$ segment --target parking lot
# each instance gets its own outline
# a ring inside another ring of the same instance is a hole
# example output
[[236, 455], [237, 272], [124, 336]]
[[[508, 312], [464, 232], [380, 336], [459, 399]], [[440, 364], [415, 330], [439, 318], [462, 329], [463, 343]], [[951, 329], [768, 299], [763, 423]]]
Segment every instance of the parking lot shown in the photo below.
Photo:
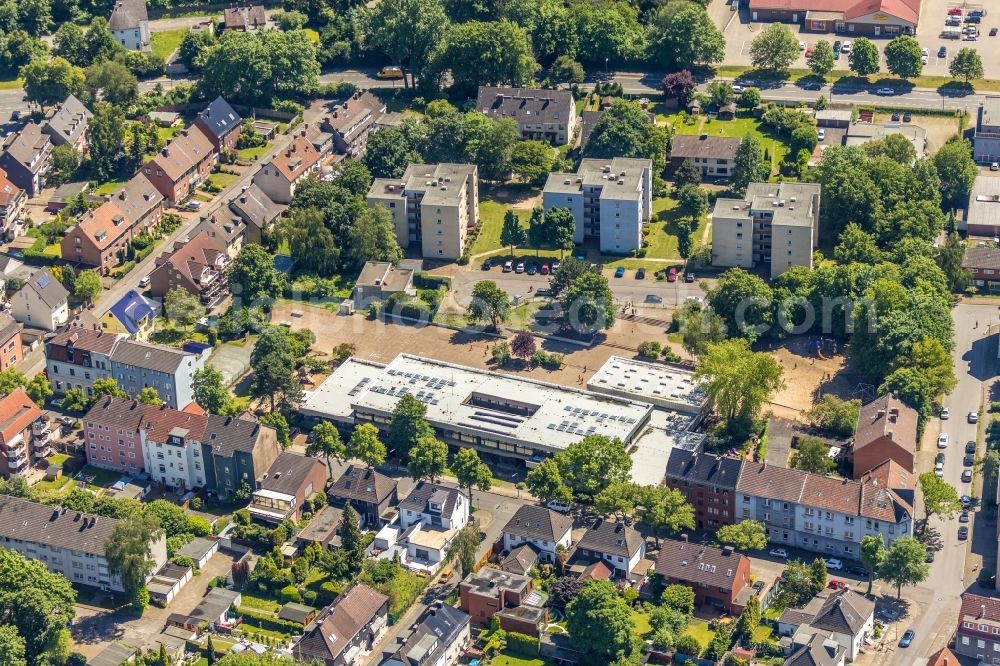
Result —
[[[978, 25], [980, 33], [976, 41], [947, 39], [940, 37], [950, 9], [959, 8], [966, 12], [983, 7], [983, 3], [958, 3], [953, 0], [923, 0], [916, 38], [923, 48], [927, 48], [927, 62], [923, 69], [923, 74], [937, 76], [948, 76], [948, 65], [959, 49], [965, 47], [975, 48], [982, 57], [986, 78], [1000, 78], [1000, 35], [989, 37], [990, 28], [1000, 27], [1000, 7], [986, 14]], [[738, 12], [732, 11], [728, 0], [713, 0], [709, 8], [709, 13], [726, 38], [726, 54], [724, 62], [731, 65], [750, 65], [750, 46], [753, 40], [769, 23], [754, 23], [749, 21], [749, 12], [745, 9]], [[802, 31], [802, 26], [788, 24], [805, 46], [792, 68], [807, 68], [806, 51], [820, 41], [828, 41], [853, 39], [851, 35]], [[835, 70], [848, 70], [847, 55], [842, 55], [835, 63]], [[880, 51], [888, 44], [889, 39], [874, 39]], [[947, 57], [939, 58], [937, 54], [941, 46], [947, 47]], [[881, 61], [882, 71], [887, 70], [884, 56]]]

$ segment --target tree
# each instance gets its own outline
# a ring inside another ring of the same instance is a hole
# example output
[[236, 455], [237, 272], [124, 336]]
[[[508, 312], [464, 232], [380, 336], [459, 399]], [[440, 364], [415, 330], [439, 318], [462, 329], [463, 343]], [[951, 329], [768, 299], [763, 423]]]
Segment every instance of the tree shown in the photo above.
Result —
[[215, 653], [215, 649], [211, 634], [210, 634], [207, 641], [206, 650], [206, 658], [207, 666], [212, 666], [217, 662], [218, 658]]
[[122, 108], [104, 101], [95, 103], [93, 110], [93, 116], [90, 120], [88, 127], [89, 164], [98, 180], [108, 180], [119, 167], [119, 161], [125, 139], [126, 121]]
[[713, 310], [724, 318], [728, 333], [752, 340], [769, 330], [772, 324], [773, 313], [771, 305], [773, 301], [773, 293], [770, 286], [759, 277], [751, 274], [740, 268], [733, 268], [723, 273], [714, 289], [708, 291], [707, 298]]
[[619, 518], [630, 517], [634, 512], [639, 499], [639, 487], [628, 481], [619, 481], [611, 484], [606, 487], [594, 497], [593, 505], [597, 512], [604, 515], [614, 514]]
[[973, 79], [980, 79], [984, 77], [984, 69], [981, 57], [975, 49], [971, 48], [961, 48], [957, 53], [949, 65], [949, 72], [954, 78], [962, 77], [966, 83]]
[[564, 576], [555, 580], [551, 588], [551, 593], [549, 599], [550, 605], [560, 611], [565, 611], [565, 607], [578, 595], [586, 583], [575, 576]]
[[924, 504], [925, 516], [928, 520], [933, 516], [937, 515], [949, 520], [957, 513], [963, 509], [955, 487], [937, 476], [932, 471], [921, 474], [918, 478]]
[[530, 40], [525, 29], [505, 19], [497, 22], [470, 21], [465, 23], [451, 25], [434, 57], [434, 67], [436, 72], [450, 71], [456, 85], [473, 90], [481, 85], [501, 85], [522, 86], [528, 84], [539, 67], [533, 56]]
[[681, 335], [681, 343], [685, 350], [693, 356], [701, 358], [707, 351], [710, 346], [726, 339], [726, 322], [712, 308], [697, 301], [686, 301], [673, 316], [673, 323]]
[[259, 423], [273, 427], [276, 432], [276, 437], [281, 446], [285, 448], [291, 445], [291, 433], [289, 425], [283, 414], [279, 411], [273, 411], [259, 416]]
[[859, 76], [866, 77], [879, 71], [879, 56], [878, 49], [872, 41], [863, 37], [855, 40], [849, 55], [849, 68]]
[[5, 396], [19, 388], [25, 387], [27, 383], [27, 379], [25, 375], [14, 368], [10, 368], [0, 372], [0, 396]]
[[90, 405], [91, 401], [81, 388], [74, 387], [66, 390], [63, 396], [63, 409], [73, 412], [80, 412], [86, 410]]
[[825, 475], [836, 469], [836, 463], [829, 455], [829, 446], [821, 439], [810, 437], [803, 437], [798, 440], [797, 447], [791, 458], [790, 467], [816, 474]]
[[600, 435], [588, 435], [578, 442], [574, 443], [556, 455], [555, 460], [561, 478], [570, 489], [574, 496], [592, 498], [606, 487], [616, 482], [623, 482], [629, 480], [631, 471], [631, 460], [621, 440], [608, 438]]
[[392, 415], [386, 435], [386, 443], [395, 450], [396, 456], [402, 461], [408, 460], [410, 450], [421, 438], [433, 436], [434, 432], [426, 418], [426, 406], [410, 394], [405, 394], [397, 403]]
[[82, 67], [90, 64], [89, 58], [82, 28], [71, 21], [66, 21], [61, 23], [54, 36], [54, 44], [53, 55], [63, 58], [74, 65]]
[[960, 135], [956, 134], [947, 141], [932, 158], [941, 182], [942, 206], [949, 208], [962, 208], [978, 173], [978, 168], [973, 160], [971, 144]]
[[403, 258], [403, 252], [398, 243], [391, 215], [385, 206], [364, 207], [349, 230], [345, 256], [353, 262], [354, 267], [361, 268], [368, 261], [379, 261], [395, 263]]
[[738, 523], [723, 526], [717, 530], [716, 535], [720, 542], [732, 545], [738, 550], [742, 551], [753, 550], [763, 550], [767, 545], [767, 541], [764, 524], [756, 520], [744, 519]]
[[400, 178], [409, 164], [422, 162], [418, 147], [426, 136], [426, 129], [423, 123], [417, 123], [413, 118], [407, 118], [397, 127], [387, 127], [369, 137], [367, 148], [362, 160], [372, 175], [377, 178]]
[[422, 436], [409, 451], [407, 466], [408, 473], [415, 481], [427, 477], [432, 484], [445, 470], [447, 465], [448, 448], [446, 444], [433, 436]]
[[572, 250], [575, 244], [574, 239], [576, 228], [576, 221], [571, 211], [567, 208], [557, 207], [545, 211], [545, 224], [548, 230], [547, 235], [550, 241], [560, 252], [561, 260], [565, 251]]
[[862, 564], [868, 572], [868, 589], [866, 594], [870, 596], [872, 592], [873, 583], [881, 567], [886, 555], [886, 550], [883, 538], [881, 534], [875, 535], [867, 535], [863, 537], [860, 543], [860, 555]]
[[476, 283], [472, 291], [472, 299], [469, 305], [467, 315], [468, 319], [473, 322], [488, 321], [492, 330], [499, 330], [499, 325], [509, 318], [511, 304], [506, 292], [499, 288], [495, 282], [490, 280], [485, 280]]
[[32, 61], [21, 68], [20, 75], [24, 82], [25, 93], [29, 101], [44, 105], [50, 105], [62, 101], [70, 94], [81, 96], [85, 89], [85, 79], [83, 70], [73, 65], [65, 59], [58, 56], [49, 61], [42, 59]]
[[751, 351], [747, 342], [740, 339], [732, 339], [710, 346], [695, 373], [696, 379], [705, 381], [705, 389], [711, 402], [726, 421], [737, 419], [753, 419], [758, 416], [762, 407], [772, 394], [783, 386], [781, 366], [767, 353]]
[[36, 664], [64, 663], [68, 650], [66, 625], [75, 615], [76, 594], [65, 577], [48, 571], [42, 562], [27, 559], [18, 553], [7, 549], [0, 549], [0, 615], [3, 619], [3, 633], [0, 637], [0, 657], [6, 651], [16, 656], [22, 652], [18, 643], [9, 639], [9, 626], [23, 640], [23, 663]]
[[240, 251], [228, 270], [228, 276], [231, 290], [244, 306], [255, 305], [277, 297], [281, 290], [281, 277], [274, 268], [272, 256], [260, 244], [248, 243]]
[[525, 478], [525, 485], [529, 492], [545, 504], [554, 501], [569, 502], [572, 498], [572, 492], [563, 481], [558, 465], [552, 458], [546, 458], [536, 467], [529, 471]]
[[120, 388], [116, 380], [110, 377], [97, 379], [93, 383], [92, 391], [95, 397], [109, 396], [119, 398], [124, 398], [128, 397], [125, 391]]
[[[389, 0], [378, 3], [372, 10], [360, 12], [362, 33], [367, 44], [404, 68], [404, 85], [415, 85], [416, 79], [447, 31], [450, 24], [440, 0]], [[410, 80], [406, 80], [406, 72], [410, 73]]]
[[54, 393], [46, 377], [40, 374], [29, 381], [25, 387], [25, 390], [31, 400], [39, 406], [43, 406], [49, 397]]
[[95, 16], [91, 21], [85, 37], [89, 62], [94, 63], [113, 59], [116, 54], [124, 52], [124, 48], [111, 33], [106, 19], [100, 16]]
[[926, 562], [927, 551], [926, 547], [913, 537], [905, 536], [895, 540], [887, 551], [879, 571], [879, 577], [897, 586], [897, 599], [901, 598], [901, 588], [905, 585], [915, 585], [926, 580], [929, 574], [929, 568]]
[[328, 478], [332, 478], [332, 470], [331, 457], [342, 461], [346, 456], [346, 448], [340, 438], [338, 429], [330, 421], [321, 421], [312, 429], [312, 440], [307, 444], [306, 455], [314, 457], [325, 456], [328, 470]]
[[359, 526], [359, 519], [357, 513], [347, 501], [342, 515], [339, 533], [341, 540], [340, 550], [346, 552], [347, 577], [353, 577], [360, 571], [365, 559], [365, 542]]
[[[518, 141], [513, 147], [510, 158], [510, 163], [512, 171], [519, 176], [522, 182], [534, 185], [543, 185], [552, 168], [553, 162], [553, 149], [548, 143], [536, 140]], [[506, 243], [501, 238], [501, 243], [505, 245], [523, 245], [527, 240], [526, 233], [522, 240], [516, 243]], [[504, 229], [506, 229], [507, 219], [505, 214]], [[517, 226], [524, 232], [523, 227]], [[512, 211], [507, 212], [513, 215]]]
[[200, 72], [204, 66], [212, 47], [216, 45], [217, 41], [212, 31], [202, 31], [196, 32], [188, 30], [184, 35], [178, 50], [178, 55], [180, 62], [193, 72]]
[[771, 170], [770, 162], [766, 160], [758, 138], [754, 135], [748, 133], [742, 137], [734, 159], [732, 174], [731, 187], [736, 194], [743, 197], [750, 182], [766, 182], [770, 176]]
[[451, 465], [451, 469], [457, 479], [460, 488], [467, 488], [471, 502], [473, 486], [484, 492], [488, 491], [492, 486], [493, 478], [492, 472], [487, 464], [481, 461], [475, 449], [469, 448], [460, 448], [456, 454]]
[[84, 270], [79, 273], [75, 282], [74, 292], [74, 296], [92, 306], [94, 300], [103, 290], [103, 285], [100, 277], [94, 270]]
[[957, 233], [949, 233], [936, 258], [938, 264], [947, 278], [949, 289], [954, 292], [963, 292], [969, 287], [972, 277], [971, 272], [962, 265], [965, 249], [965, 244]]
[[352, 433], [348, 446], [349, 455], [362, 461], [370, 468], [377, 467], [385, 463], [386, 451], [384, 444], [379, 439], [379, 432], [377, 427], [369, 423], [364, 423], [357, 426]]
[[698, 223], [708, 210], [708, 192], [695, 185], [686, 185], [676, 190], [676, 198], [678, 203], [677, 208], [678, 213], [690, 219], [695, 226]]
[[515, 247], [527, 243], [527, 235], [526, 231], [520, 224], [518, 217], [512, 210], [508, 209], [505, 214], [500, 235], [500, 240], [501, 244], [509, 247], [512, 259]]
[[144, 387], [135, 398], [140, 403], [148, 405], [159, 406], [163, 404], [163, 401], [160, 397], [156, 389], [152, 387]]
[[133, 103], [138, 96], [139, 91], [137, 78], [125, 65], [116, 61], [103, 61], [92, 64], [85, 72], [85, 82], [92, 99], [100, 99], [119, 106], [127, 106]]
[[612, 292], [606, 277], [596, 272], [586, 272], [578, 277], [566, 290], [560, 300], [565, 321], [576, 331], [586, 334], [591, 334], [603, 329], [608, 329], [613, 326], [617, 310]]
[[10, 666], [28, 666], [25, 657], [26, 648], [25, 641], [18, 633], [15, 625], [0, 625], [0, 663]]
[[739, 635], [749, 639], [759, 624], [761, 616], [761, 608], [759, 598], [755, 595], [751, 595], [746, 604], [737, 621], [735, 632]]
[[843, 264], [858, 263], [864, 263], [875, 264], [882, 260], [883, 252], [878, 248], [874, 234], [865, 232], [858, 224], [852, 222], [841, 232], [838, 243], [834, 250], [834, 258]]
[[684, 107], [689, 103], [696, 84], [690, 71], [686, 69], [680, 71], [671, 73], [664, 76], [660, 83], [660, 88], [666, 99], [673, 99], [677, 101], [678, 106]]
[[685, 158], [677, 169], [674, 174], [674, 181], [675, 187], [679, 190], [686, 186], [697, 186], [701, 184], [701, 172], [694, 164], [691, 159]]
[[206, 314], [206, 309], [201, 303], [199, 297], [182, 287], [176, 287], [168, 291], [164, 300], [164, 309], [167, 319], [188, 329]]
[[654, 124], [646, 112], [635, 102], [619, 98], [602, 115], [594, 127], [584, 151], [585, 156], [605, 158], [623, 157], [651, 159], [657, 172], [662, 171], [666, 165], [667, 129]]
[[463, 577], [474, 572], [477, 559], [477, 552], [480, 542], [477, 525], [469, 522], [455, 537], [448, 551], [448, 556], [457, 560]]
[[514, 356], [524, 360], [531, 358], [536, 351], [536, 345], [534, 335], [527, 331], [519, 331], [514, 337], [511, 343], [511, 349]]
[[72, 180], [76, 173], [81, 163], [81, 156], [70, 144], [61, 144], [53, 148], [52, 153], [52, 177], [49, 179], [55, 184], [61, 184]]
[[763, 101], [763, 98], [760, 89], [756, 87], [751, 86], [744, 89], [740, 95], [738, 103], [740, 107], [748, 109], [753, 109], [761, 105]]
[[585, 72], [581, 64], [567, 55], [559, 55], [549, 69], [549, 78], [554, 83], [577, 84], [583, 83], [585, 79]]
[[641, 509], [639, 518], [642, 522], [650, 527], [658, 545], [661, 531], [665, 528], [670, 532], [676, 532], [684, 528], [693, 529], [695, 524], [693, 507], [687, 502], [685, 496], [678, 490], [664, 486], [647, 486], [642, 488], [638, 495], [638, 499]]
[[223, 93], [228, 100], [241, 103], [269, 102], [274, 99], [313, 94], [317, 90], [320, 67], [316, 55], [316, 47], [304, 31], [283, 32], [275, 30], [254, 32], [224, 31], [217, 46], [208, 51], [198, 85], [199, 90], [207, 99]]
[[566, 624], [571, 644], [581, 657], [581, 663], [587, 666], [604, 666], [622, 657], [630, 657], [638, 652], [639, 647], [631, 617], [631, 612], [624, 600], [619, 596], [613, 584], [605, 580], [587, 582], [577, 596], [566, 606]]
[[723, 60], [725, 53], [725, 38], [703, 7], [690, 3], [680, 4], [676, 7], [667, 2], [654, 16], [652, 21], [654, 40], [653, 51], [657, 60], [662, 66], [670, 70], [686, 70], [696, 66], [713, 64]]
[[145, 583], [157, 564], [152, 555], [152, 543], [161, 529], [155, 517], [143, 513], [119, 520], [104, 546], [110, 575], [120, 578], [124, 591], [139, 611], [144, 610], [143, 597], [148, 603], [148, 592], [144, 598], [141, 592], [145, 590]]
[[805, 415], [812, 426], [825, 430], [838, 437], [849, 437], [854, 433], [861, 404], [859, 399], [844, 400], [832, 394], [824, 394]]
[[920, 44], [914, 37], [907, 35], [900, 35], [891, 40], [884, 49], [887, 65], [890, 72], [903, 79], [912, 78], [920, 76], [922, 69], [922, 53]]
[[679, 612], [689, 617], [693, 615], [695, 606], [695, 593], [692, 587], [680, 584], [671, 584], [664, 588], [660, 598], [660, 603], [664, 606]]
[[193, 374], [192, 385], [193, 395], [195, 402], [209, 413], [224, 415], [228, 413], [231, 399], [225, 387], [222, 374], [212, 366], [208, 365], [198, 370]]
[[729, 82], [716, 80], [708, 83], [707, 93], [712, 104], [720, 108], [733, 101], [735, 94], [733, 87]]
[[765, 28], [751, 43], [750, 50], [751, 62], [755, 68], [771, 71], [784, 71], [799, 57], [799, 46], [797, 37], [789, 27], [783, 24], [774, 23]]
[[825, 77], [829, 72], [833, 70], [835, 59], [833, 49], [830, 43], [825, 40], [821, 40], [814, 45], [812, 54], [807, 57], [807, 64], [812, 73], [820, 77]]

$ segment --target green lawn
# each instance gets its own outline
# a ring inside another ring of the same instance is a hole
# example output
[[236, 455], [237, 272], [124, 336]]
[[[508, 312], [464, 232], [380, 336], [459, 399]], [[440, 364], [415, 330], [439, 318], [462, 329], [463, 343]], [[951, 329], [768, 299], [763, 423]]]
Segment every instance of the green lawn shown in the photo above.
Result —
[[689, 625], [685, 629], [681, 634], [694, 637], [698, 641], [701, 647], [703, 651], [715, 635], [715, 632], [711, 631], [707, 623], [701, 620], [693, 619]]
[[180, 133], [183, 128], [179, 125], [177, 126], [165, 127], [157, 126], [156, 130], [159, 137], [164, 143], [168, 143]]
[[61, 258], [61, 244], [57, 242], [52, 244], [45, 247], [41, 252], [45, 255], [57, 259]]
[[185, 35], [189, 31], [186, 27], [177, 29], [152, 33], [150, 38], [151, 42], [151, 49], [154, 56], [160, 56], [166, 60], [180, 45]]
[[56, 453], [49, 456], [46, 459], [47, 462], [52, 465], [63, 465], [70, 457], [69, 455]]
[[760, 142], [762, 147], [771, 156], [773, 164], [778, 164], [788, 151], [787, 146], [771, 131], [762, 127], [761, 121], [755, 118], [748, 112], [740, 112], [735, 120], [719, 120], [710, 116], [690, 116], [685, 113], [681, 122], [681, 112], [665, 117], [667, 124], [673, 126], [676, 133], [687, 135], [707, 134], [711, 136], [734, 137], [741, 137], [748, 134], [756, 135]]
[[100, 196], [112, 194], [114, 192], [128, 181], [123, 180], [112, 180], [114, 181], [109, 181], [92, 190], [92, 194], [96, 196]]
[[[500, 236], [504, 217], [508, 207], [496, 201], [485, 199], [480, 199], [479, 207], [480, 225], [480, 230], [471, 251], [472, 256], [501, 249]], [[514, 210], [522, 226], [526, 228], [531, 214], [531, 210]]]
[[[944, 76], [925, 75], [903, 81], [886, 72], [874, 76], [868, 80], [888, 85], [899, 84], [921, 88], [938, 88], [944, 86], [964, 85], [963, 81]], [[764, 73], [754, 72], [751, 66], [724, 65], [716, 68], [716, 77], [735, 78], [747, 74], [751, 74], [756, 78], [764, 78]], [[825, 80], [830, 83], [840, 83], [845, 84], [859, 80], [854, 73], [847, 70], [835, 70], [826, 75]], [[978, 79], [970, 82], [971, 87], [980, 92], [991, 91], [1000, 91], [1000, 80], [986, 79]], [[816, 80], [815, 76], [810, 70], [801, 68], [788, 69], [788, 77], [773, 77], [782, 80], [789, 80], [794, 81], [804, 78], [811, 80]], [[846, 59], [840, 58], [838, 64], [846, 64]]]
[[122, 475], [114, 471], [102, 469], [87, 465], [81, 470], [79, 478], [92, 477], [87, 481], [91, 485], [103, 487], [107, 487], [119, 480]]
[[253, 148], [247, 148], [236, 151], [239, 159], [247, 161], [252, 161], [258, 159], [268, 151], [268, 144]]
[[765, 625], [760, 625], [752, 632], [752, 641], [756, 643], [764, 642], [770, 639], [773, 632], [773, 628]]
[[282, 605], [273, 600], [255, 596], [243, 594], [241, 604], [243, 607], [276, 613]]
[[219, 187], [224, 188], [228, 186], [240, 177], [239, 175], [219, 172], [211, 174], [208, 178], [207, 181], [219, 186]]
[[56, 492], [64, 490], [73, 483], [73, 478], [66, 476], [62, 476], [59, 478], [51, 481], [45, 480], [39, 482], [33, 486], [34, 489], [40, 491], [51, 491]]
[[652, 631], [649, 621], [649, 617], [646, 613], [633, 610], [631, 614], [633, 624], [636, 632], [640, 637], [644, 637]]
[[546, 666], [551, 663], [539, 657], [531, 658], [505, 652], [497, 655], [489, 662], [494, 666]]
[[21, 88], [23, 88], [24, 80], [16, 77], [15, 79], [3, 81], [0, 81], [0, 90], [11, 90]]

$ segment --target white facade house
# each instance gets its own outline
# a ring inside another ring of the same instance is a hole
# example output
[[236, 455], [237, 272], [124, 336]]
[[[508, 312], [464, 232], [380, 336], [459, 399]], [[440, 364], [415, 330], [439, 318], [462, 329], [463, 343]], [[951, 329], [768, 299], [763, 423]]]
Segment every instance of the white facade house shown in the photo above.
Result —
[[372, 546], [380, 551], [377, 558], [391, 558], [398, 555], [402, 565], [417, 571], [432, 573], [447, 559], [450, 545], [461, 529], [469, 523], [469, 505], [467, 497], [459, 489], [421, 481], [399, 505], [399, 522], [387, 525], [379, 531]]
[[146, 0], [117, 0], [108, 21], [108, 27], [114, 39], [127, 49], [136, 51], [149, 50], [151, 41]]
[[468, 523], [470, 513], [468, 499], [460, 489], [421, 481], [399, 505], [400, 513], [401, 527], [405, 529], [418, 522], [431, 527], [460, 530]]
[[320, 167], [321, 156], [310, 141], [305, 136], [306, 130], [302, 130], [299, 136], [294, 139], [285, 150], [276, 155], [253, 176], [253, 181], [272, 201], [283, 204], [290, 203], [298, 183], [316, 173]]
[[[161, 421], [152, 429], [145, 431], [142, 441], [146, 470], [155, 482], [180, 490], [206, 487], [206, 476], [202, 445], [199, 441], [204, 430], [204, 417], [194, 419], [194, 423], [171, 425]], [[192, 432], [191, 428], [199, 425], [202, 432]], [[177, 416], [181, 418], [182, 412], [176, 412]]]
[[10, 297], [11, 309], [10, 313], [13, 318], [27, 327], [54, 331], [67, 323], [69, 316], [68, 298], [69, 293], [60, 282], [55, 279], [47, 269], [43, 268], [34, 273], [21, 289]]
[[568, 551], [572, 544], [572, 518], [538, 505], [522, 505], [503, 529], [504, 550], [509, 553], [522, 544], [530, 544], [537, 550], [539, 559], [551, 563], [556, 562], [556, 553], [559, 546]]

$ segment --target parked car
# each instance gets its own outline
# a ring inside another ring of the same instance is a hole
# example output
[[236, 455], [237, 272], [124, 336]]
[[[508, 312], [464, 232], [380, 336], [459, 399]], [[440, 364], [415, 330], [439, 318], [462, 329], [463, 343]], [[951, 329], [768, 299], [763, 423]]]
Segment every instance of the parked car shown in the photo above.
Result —
[[843, 564], [841, 560], [834, 558], [826, 558], [825, 562], [827, 569], [840, 570], [843, 568]]
[[150, 275], [146, 275], [141, 278], [138, 283], [139, 287], [144, 289], [150, 285], [151, 279]]
[[958, 528], [958, 540], [967, 540], [969, 532], [969, 530], [967, 526], [964, 525]]
[[968, 523], [970, 520], [970, 513], [966, 508], [960, 513], [959, 520], [960, 523]]
[[947, 420], [950, 416], [950, 409], [947, 407], [943, 407], [940, 414], [940, 418], [943, 420]]
[[962, 9], [958, 7], [953, 7], [948, 10], [947, 14], [950, 16], [960, 16], [962, 13]]
[[570, 504], [557, 500], [551, 500], [546, 506], [550, 509], [562, 513], [568, 513], [572, 508]]
[[831, 589], [838, 590], [847, 589], [849, 586], [844, 582], [833, 579], [831, 579], [828, 583], [827, 587]]
[[503, 264], [503, 271], [504, 273], [508, 273], [512, 271], [513, 269], [513, 262], [509, 260]]
[[964, 469], [961, 476], [961, 481], [964, 483], [971, 483], [972, 479], [972, 469]]
[[759, 580], [754, 583], [752, 588], [755, 595], [759, 595], [762, 591], [765, 583], [761, 580]]
[[908, 123], [912, 120], [912, 116], [910, 112], [904, 112], [902, 119], [904, 123]]
[[559, 269], [561, 264], [559, 261], [554, 261], [551, 267], [551, 272], [553, 273]]
[[990, 171], [996, 171], [1000, 170], [1000, 163], [994, 162], [992, 162], [990, 166]]
[[966, 33], [963, 39], [966, 41], [977, 41], [978, 37], [976, 33]]
[[812, 56], [814, 51], [814, 47], [813, 46], [809, 46], [806, 50], [805, 52], [805, 56], [808, 57]]
[[645, 278], [645, 268], [641, 268], [636, 271], [635, 277], [636, 279], [641, 280]]
[[782, 559], [787, 559], [788, 555], [787, 551], [783, 548], [775, 548], [768, 551], [768, 553], [770, 556]]
[[862, 566], [855, 566], [847, 567], [846, 572], [852, 575], [854, 575], [862, 579], [867, 579], [870, 573]]
[[915, 637], [915, 633], [913, 629], [907, 629], [902, 636], [899, 642], [899, 646], [905, 648], [910, 646], [912, 642]]
[[940, 452], [936, 455], [935, 462], [938, 463], [944, 463], [945, 461], [945, 454], [944, 452]]
[[515, 268], [515, 272], [519, 274], [524, 273], [525, 271], [525, 266], [524, 262], [518, 262]]
[[900, 114], [898, 111], [894, 111], [891, 116], [891, 120], [894, 122], [898, 122], [900, 119]]
[[935, 558], [934, 551], [929, 549], [926, 552], [925, 559], [925, 563], [931, 563], [933, 562]]
[[833, 44], [833, 49], [835, 53], [837, 53], [841, 51], [842, 44], [841, 40], [836, 40]]
[[186, 203], [185, 206], [187, 209], [196, 211], [202, 209], [202, 202], [195, 200], [191, 200]]
[[668, 271], [667, 278], [668, 282], [675, 282], [677, 278], [677, 269], [674, 267], [670, 267]]
[[991, 27], [990, 31], [989, 32], [989, 36], [996, 36], [998, 33], [998, 28], [996, 27]]
[[928, 56], [926, 55], [922, 55], [921, 57], [921, 61], [922, 65], [926, 65], [928, 61]]
[[963, 459], [963, 467], [972, 467], [975, 462], [975, 458], [973, 454], [966, 454]]
[[974, 424], [978, 423], [978, 411], [970, 411], [967, 416], [967, 420], [969, 424]]
[[982, 16], [970, 13], [969, 15], [965, 17], [964, 21], [967, 23], [971, 23], [978, 24], [982, 21]]
[[623, 267], [620, 266], [615, 270], [614, 277], [618, 278], [622, 278], [624, 276], [625, 270]]
[[935, 464], [934, 474], [941, 479], [944, 475], [943, 463], [939, 462]]
[[403, 73], [401, 67], [397, 66], [385, 66], [377, 73], [377, 78], [382, 79], [392, 80], [403, 79]]
[[550, 273], [550, 268], [548, 264], [542, 264], [540, 271], [541, 275], [549, 275]]
[[963, 507], [967, 508], [971, 506], [972, 501], [970, 495], [962, 495], [960, 498], [960, 502]]
[[804, 41], [799, 41], [799, 50], [802, 51], [806, 50], [806, 45]]
[[845, 40], [841, 48], [841, 52], [846, 53], [850, 53], [852, 45], [852, 41], [850, 40]]
[[491, 270], [493, 264], [491, 259], [487, 259], [483, 262], [482, 266], [482, 270], [487, 271]]
[[886, 87], [879, 87], [874, 93], [881, 96], [891, 96], [896, 94], [894, 88]]
[[974, 454], [976, 451], [976, 442], [971, 440], [966, 443], [965, 449], [966, 454]]
[[821, 141], [825, 140], [825, 129], [823, 128], [819, 128], [817, 132], [817, 136], [819, 141]]
[[945, 46], [941, 46], [938, 51], [937, 56], [937, 57], [942, 59], [947, 57], [947, 47]]
[[530, 275], [535, 275], [538, 271], [536, 264], [532, 263], [530, 263], [527, 268], [527, 274]]
[[941, 433], [937, 441], [937, 448], [942, 449], [947, 448], [949, 439], [948, 433]]
[[695, 280], [695, 276], [694, 274], [690, 272], [686, 272], [684, 277], [684, 281], [687, 283], [693, 283]]

